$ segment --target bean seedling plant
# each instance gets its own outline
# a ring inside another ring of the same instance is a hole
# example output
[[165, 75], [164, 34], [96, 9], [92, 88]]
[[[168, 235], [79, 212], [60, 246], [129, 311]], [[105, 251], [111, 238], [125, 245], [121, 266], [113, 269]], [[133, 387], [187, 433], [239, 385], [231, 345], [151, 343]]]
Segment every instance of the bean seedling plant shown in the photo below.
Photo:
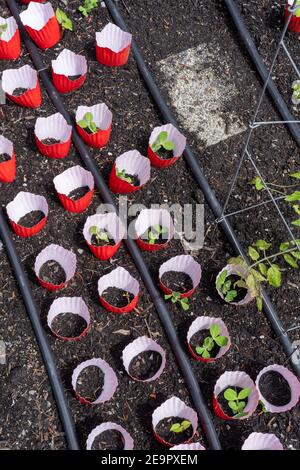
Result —
[[159, 240], [160, 235], [164, 235], [164, 234], [168, 233], [168, 232], [167, 228], [163, 227], [158, 224], [154, 224], [149, 230], [147, 235], [148, 239], [148, 243], [153, 245], [154, 244], [155, 244], [157, 240]]
[[231, 388], [227, 388], [224, 393], [224, 397], [227, 401], [229, 406], [234, 413], [234, 418], [240, 418], [247, 415], [248, 414], [244, 412], [245, 406], [246, 408], [246, 403], [244, 400], [249, 397], [251, 393], [251, 389], [249, 388], [245, 388], [243, 389], [238, 393], [236, 389]]
[[202, 346], [197, 346], [196, 349], [197, 354], [205, 359], [207, 359], [211, 358], [211, 354], [210, 354], [215, 345], [222, 347], [226, 346], [228, 343], [228, 338], [225, 336], [220, 335], [220, 325], [216, 323], [211, 325], [209, 330], [211, 335], [205, 338]]
[[176, 303], [178, 302], [184, 311], [190, 310], [189, 309], [189, 300], [187, 297], [181, 298], [181, 294], [178, 292], [172, 292], [171, 294], [167, 294], [164, 296], [165, 300], [171, 300], [171, 302], [175, 304]]
[[89, 112], [87, 112], [84, 116], [82, 120], [78, 121], [77, 125], [78, 124], [82, 129], [87, 129], [92, 133], [98, 132], [97, 131], [97, 126], [95, 122], [93, 120], [93, 114]]
[[0, 27], [0, 37], [1, 39], [2, 33], [4, 33], [6, 31], [8, 26], [7, 23], [3, 23], [5, 24], [1, 24]]
[[152, 149], [154, 153], [156, 153], [162, 148], [166, 150], [170, 151], [174, 150], [174, 143], [170, 140], [168, 140], [168, 132], [162, 130], [154, 142], [152, 143], [151, 148]]
[[98, 5], [98, 0], [84, 0], [83, 4], [81, 6], [80, 5], [78, 9], [84, 17], [88, 17], [92, 10], [96, 8]]
[[110, 241], [110, 239], [106, 231], [103, 230], [96, 226], [92, 226], [89, 231], [91, 235], [93, 235], [95, 236], [98, 243], [103, 242], [109, 243]]
[[116, 172], [117, 177], [126, 182], [130, 184], [134, 183], [133, 182], [133, 179], [129, 176], [126, 175], [126, 171], [123, 169], [124, 170], [119, 170], [117, 167]]
[[56, 17], [59, 24], [60, 24], [63, 31], [66, 30], [73, 31], [73, 24], [71, 20], [64, 11], [59, 8], [57, 8], [56, 11]]
[[191, 422], [188, 420], [184, 420], [180, 423], [175, 423], [170, 427], [170, 431], [177, 434], [184, 432], [186, 430], [191, 426]]

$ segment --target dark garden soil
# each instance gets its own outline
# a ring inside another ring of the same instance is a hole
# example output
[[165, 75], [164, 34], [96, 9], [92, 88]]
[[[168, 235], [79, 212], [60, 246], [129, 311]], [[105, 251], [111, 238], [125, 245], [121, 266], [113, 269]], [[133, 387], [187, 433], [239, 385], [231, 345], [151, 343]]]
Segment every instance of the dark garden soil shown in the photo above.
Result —
[[76, 392], [83, 398], [91, 402], [95, 401], [98, 398], [102, 391], [104, 383], [104, 374], [100, 368], [96, 366], [88, 366], [81, 372], [77, 380], [76, 388]]
[[157, 156], [161, 159], [168, 159], [173, 158], [174, 154], [173, 150], [167, 150], [162, 148], [155, 152]]
[[241, 277], [237, 275], [231, 275], [227, 277], [226, 280], [231, 281], [231, 285], [230, 290], [232, 290], [236, 291], [237, 295], [236, 296], [233, 300], [234, 302], [238, 302], [243, 300], [247, 294], [247, 289], [243, 288], [244, 287], [239, 287], [235, 285], [237, 282], [241, 280]]
[[119, 431], [115, 430], [108, 430], [103, 432], [98, 436], [97, 436], [93, 443], [92, 448], [94, 450], [123, 450], [124, 448], [124, 440], [122, 435]]
[[[190, 345], [196, 354], [198, 354], [196, 350], [197, 347], [202, 347], [204, 343], [205, 338], [210, 337], [210, 333], [209, 329], [204, 329], [195, 333], [191, 338], [189, 342]], [[221, 348], [215, 343], [211, 351], [209, 351], [210, 357], [215, 358], [219, 352]], [[203, 355], [199, 355], [200, 358]]]
[[167, 271], [169, 272], [164, 273], [161, 279], [162, 283], [169, 289], [173, 292], [177, 292], [184, 293], [189, 291], [193, 289], [193, 284], [192, 280], [189, 275], [183, 272], [171, 271]]
[[[221, 408], [226, 415], [232, 417], [236, 415], [236, 414], [230, 407], [228, 403], [228, 402], [224, 396], [224, 394], [225, 390], [218, 395], [217, 400]], [[240, 387], [229, 387], [231, 386], [227, 387], [230, 388], [234, 389], [237, 393], [238, 395], [243, 389]], [[247, 398], [242, 401], [246, 403], [246, 405], [244, 406], [246, 406], [248, 402], [248, 398]]]
[[69, 76], [68, 77], [69, 80], [74, 81], [81, 77], [80, 73], [79, 75], [75, 75]]
[[125, 290], [114, 287], [108, 287], [102, 294], [103, 299], [111, 305], [120, 308], [126, 307], [127, 305], [131, 303], [134, 298], [133, 294]]
[[154, 376], [158, 371], [161, 366], [162, 361], [162, 357], [158, 352], [154, 351], [144, 351], [133, 358], [129, 366], [129, 372], [131, 376], [137, 379], [142, 380], [146, 380]]
[[[141, 185], [140, 180], [137, 175], [133, 175], [125, 173], [124, 177], [124, 181], [126, 181], [125, 178], [130, 178], [131, 181], [130, 182], [131, 185], [137, 187]], [[123, 179], [122, 177], [121, 179]]]
[[193, 433], [193, 429], [192, 426], [179, 433], [176, 433], [169, 430], [173, 425], [178, 423], [182, 423], [183, 419], [179, 417], [169, 417], [171, 418], [166, 418], [160, 421], [157, 425], [155, 430], [157, 435], [164, 440], [164, 441], [174, 445], [178, 445], [182, 443], [187, 442], [191, 437]]
[[101, 229], [101, 231], [102, 233], [107, 235], [108, 239], [109, 240], [103, 240], [98, 237], [94, 234], [91, 238], [91, 244], [95, 246], [102, 246], [115, 245], [115, 241], [107, 230], [103, 229]]
[[[35, 119], [57, 113], [43, 89], [43, 105], [37, 110], [21, 108], [8, 101], [0, 108], [1, 133], [14, 142], [17, 159], [17, 178], [13, 183], [1, 186], [0, 205], [6, 205], [22, 190], [44, 195], [49, 203], [49, 221], [41, 234], [25, 240], [14, 236], [16, 246], [29, 277], [32, 291], [46, 329], [46, 318], [50, 305], [57, 296], [82, 296], [89, 308], [92, 319], [91, 330], [81, 341], [61, 342], [49, 332], [49, 340], [55, 354], [82, 448], [93, 427], [105, 421], [114, 421], [124, 426], [133, 437], [136, 449], [162, 449], [152, 436], [151, 417], [153, 410], [169, 397], [176, 395], [192, 407], [191, 401], [149, 295], [143, 286], [137, 309], [129, 315], [110, 315], [99, 304], [97, 286], [99, 277], [120, 264], [139, 280], [139, 275], [123, 245], [111, 261], [101, 262], [91, 255], [82, 235], [86, 217], [95, 213], [101, 202], [97, 190], [90, 208], [83, 215], [65, 212], [58, 199], [53, 184], [53, 178], [71, 166], [82, 163], [73, 147], [67, 159], [47, 159], [39, 154], [32, 138]], [[236, 112], [247, 126], [261, 91], [261, 84], [241, 44], [224, 5], [220, 0], [179, 2], [175, 0], [160, 2], [153, 0], [126, 0], [127, 10], [118, 2], [126, 21], [165, 95], [170, 100], [157, 62], [170, 56], [201, 44], [206, 47], [217, 44], [221, 52], [208, 64], [218, 76], [227, 76], [234, 84], [240, 94], [224, 106], [224, 115]], [[0, 250], [0, 308], [1, 312], [0, 337], [6, 344], [7, 365], [0, 365], [0, 449], [63, 449], [66, 444], [40, 354], [4, 250]], [[86, 82], [80, 90], [63, 97], [67, 109], [74, 114], [79, 104], [88, 106], [104, 101], [113, 112], [113, 127], [110, 141], [105, 149], [89, 151], [107, 182], [115, 158], [124, 152], [135, 148], [145, 155], [152, 128], [163, 123], [141, 80], [132, 55], [125, 67], [118, 69], [105, 68], [96, 62], [94, 51], [94, 32], [103, 28], [110, 19], [106, 9], [100, 7], [86, 19], [77, 12], [78, 0], [70, 0], [64, 10], [72, 17], [76, 33], [66, 32], [61, 42], [52, 49], [40, 52], [47, 67], [65, 47], [86, 56], [89, 62], [89, 72]], [[228, 326], [233, 345], [226, 357], [212, 364], [200, 364], [191, 359], [195, 373], [210, 408], [215, 381], [226, 370], [243, 370], [254, 379], [262, 368], [272, 363], [289, 364], [280, 345], [263, 313], [258, 313], [253, 302], [242, 309], [226, 304], [219, 298], [214, 286], [216, 275], [225, 265], [232, 250], [217, 227], [210, 209], [205, 205], [205, 242], [203, 248], [193, 255], [201, 263], [203, 271], [200, 287], [191, 299], [189, 312], [184, 312], [178, 304], [167, 303], [183, 345], [190, 324], [199, 315], [221, 317]], [[251, 432], [274, 432], [287, 449], [299, 449], [300, 406], [287, 413], [272, 415], [258, 411], [248, 420], [227, 422], [213, 418], [223, 449], [239, 449]], [[284, 126], [270, 126], [266, 129], [257, 128], [251, 146], [264, 178], [276, 184], [290, 184], [289, 173], [299, 171], [299, 150]], [[209, 148], [182, 121], [181, 126], [218, 198], [225, 201], [246, 137], [244, 132]], [[154, 203], [201, 204], [205, 201], [184, 162], [181, 158], [175, 165], [163, 171], [151, 168], [151, 181], [144, 188], [129, 196], [129, 205], [140, 202], [147, 207]], [[71, 373], [79, 363], [93, 357], [100, 357], [108, 361], [117, 373], [119, 384], [113, 399], [99, 406], [89, 407], [81, 405], [72, 394]], [[135, 382], [125, 373], [121, 360], [122, 349], [134, 339], [147, 334], [167, 350], [167, 365], [159, 380], [148, 383]], [[50, 293], [38, 284], [33, 272], [35, 256], [50, 243], [58, 243], [77, 254], [77, 271], [71, 283], [60, 294]], [[248, 25], [265, 60], [269, 63], [282, 27], [281, 12], [278, 1], [238, 0]], [[288, 237], [275, 209], [267, 205], [230, 218], [244, 248], [260, 237], [272, 243], [272, 250], [277, 251], [279, 244]], [[278, 261], [284, 267], [282, 288], [269, 292], [285, 326], [291, 328], [299, 324], [299, 297], [300, 273]], [[251, 164], [245, 163], [228, 208], [232, 212], [266, 199], [264, 192], [257, 193], [248, 183], [255, 175]], [[157, 279], [159, 266], [173, 256], [187, 252], [186, 246], [177, 238], [159, 252], [145, 252], [144, 257]], [[281, 56], [274, 74], [276, 82], [290, 105], [290, 85], [296, 76]], [[3, 61], [0, 70], [32, 63], [23, 47], [22, 57], [14, 63]], [[267, 99], [263, 105], [260, 118], [270, 120], [279, 118]], [[299, 60], [300, 46], [297, 36], [289, 34], [287, 41]], [[201, 426], [195, 439], [207, 446]], [[293, 213], [283, 202], [279, 203], [286, 216], [293, 217]], [[300, 340], [299, 329], [290, 332], [291, 340]], [[2, 1], [0, 15], [10, 16]], [[54, 9], [62, 3], [52, 0]]]
[[[155, 237], [155, 244], [160, 245], [160, 244], [164, 244], [167, 242], [168, 238], [168, 233], [158, 233], [154, 227], [152, 226], [150, 226], [141, 236], [141, 238], [144, 242], [149, 243], [150, 238], [149, 233], [150, 231]], [[160, 226], [160, 230], [164, 228]]]
[[39, 278], [46, 282], [50, 283], [57, 286], [65, 282], [66, 280], [66, 274], [64, 270], [61, 265], [57, 262], [53, 260], [49, 260], [43, 264], [39, 272]]
[[51, 327], [52, 331], [61, 336], [69, 338], [77, 338], [83, 332], [87, 325], [86, 321], [79, 315], [69, 312], [65, 312], [55, 317], [52, 323]]
[[19, 87], [15, 89], [14, 88], [13, 95], [14, 96], [18, 97], [20, 96], [27, 92], [29, 90], [26, 88]]
[[37, 210], [35, 210], [28, 213], [22, 217], [18, 220], [18, 224], [24, 227], [28, 228], [33, 227], [43, 220], [45, 218], [45, 214], [41, 211]]
[[91, 189], [87, 186], [82, 186], [84, 187], [80, 187], [73, 190], [68, 194], [68, 198], [73, 199], [71, 200], [76, 201], [80, 199], [86, 195], [90, 190]]
[[47, 139], [43, 139], [42, 142], [45, 145], [53, 145], [61, 143], [59, 142], [61, 141], [54, 138], [45, 138]]
[[10, 160], [11, 160], [11, 156], [9, 154], [3, 153], [1, 154], [0, 155], [0, 163], [6, 162]]
[[290, 403], [291, 397], [291, 390], [289, 384], [285, 378], [279, 373], [275, 371], [269, 371], [262, 375], [259, 381], [259, 386], [262, 396], [271, 404], [275, 406], [282, 406], [286, 405]]

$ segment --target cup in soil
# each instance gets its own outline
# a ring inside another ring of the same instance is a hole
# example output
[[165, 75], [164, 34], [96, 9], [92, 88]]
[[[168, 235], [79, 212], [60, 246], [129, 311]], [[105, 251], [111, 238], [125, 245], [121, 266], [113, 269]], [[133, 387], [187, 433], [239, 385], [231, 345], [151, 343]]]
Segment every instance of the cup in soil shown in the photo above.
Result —
[[30, 237], [39, 233], [44, 227], [48, 218], [48, 205], [45, 197], [22, 191], [17, 194], [17, 195], [6, 207], [7, 214], [13, 231], [20, 237]]
[[226, 281], [231, 281], [232, 290], [236, 291], [237, 295], [233, 301], [226, 300], [226, 295], [224, 295], [222, 291], [217, 287], [218, 294], [223, 300], [231, 305], [242, 306], [246, 305], [251, 302], [254, 298], [251, 292], [245, 288], [235, 286], [237, 281], [241, 280], [245, 280], [247, 276], [247, 270], [244, 266], [240, 265], [231, 265], [229, 264], [223, 268], [217, 276], [216, 281], [216, 285], [222, 274], [226, 272]]
[[146, 251], [156, 251], [166, 247], [174, 236], [175, 232], [173, 221], [169, 212], [165, 209], [143, 209], [140, 213], [135, 222], [135, 228], [136, 242], [140, 248]]
[[1, 135], [0, 136], [0, 183], [9, 183], [15, 180], [16, 173], [16, 160], [13, 143], [8, 139]]
[[[293, 32], [300, 33], [300, 8], [298, 8], [293, 14], [290, 20], [288, 27], [289, 31]], [[284, 13], [285, 21], [287, 21], [289, 17], [290, 13], [290, 8], [293, 7], [294, 1], [295, 0], [286, 0], [286, 4]]]
[[109, 273], [101, 277], [98, 282], [98, 290], [99, 300], [101, 304], [107, 311], [115, 313], [130, 313], [137, 305], [139, 296], [140, 288], [139, 282], [126, 270], [122, 267], [118, 267]]
[[105, 103], [100, 103], [93, 106], [79, 106], [77, 109], [75, 118], [77, 131], [85, 143], [89, 146], [95, 148], [101, 148], [108, 144], [112, 127], [112, 121], [113, 115]]
[[134, 442], [132, 438], [128, 432], [121, 426], [115, 423], [111, 422], [106, 422], [99, 425], [92, 430], [87, 439], [86, 446], [86, 450], [134, 450]]
[[142, 382], [150, 382], [156, 380], [161, 376], [166, 364], [166, 351], [156, 342], [146, 336], [141, 336], [136, 339], [125, 347], [122, 354], [123, 365], [128, 375], [134, 380]]
[[12, 101], [20, 106], [31, 108], [36, 108], [40, 106], [42, 101], [41, 92], [37, 72], [32, 68], [28, 64], [17, 69], [8, 69], [3, 72], [2, 77], [2, 88], [8, 98]]
[[[187, 343], [189, 351], [193, 358], [197, 360], [197, 361], [209, 363], [214, 362], [226, 354], [230, 348], [231, 342], [228, 330], [223, 321], [219, 318], [200, 316], [195, 319], [190, 326], [187, 335]], [[212, 334], [210, 330], [213, 325], [217, 325], [219, 329], [215, 329]], [[227, 339], [227, 344], [222, 347], [222, 337]], [[209, 342], [206, 338], [210, 338]], [[210, 356], [206, 358], [202, 356]]]
[[87, 73], [87, 63], [86, 58], [82, 55], [76, 54], [68, 49], [64, 49], [57, 57], [56, 60], [52, 60], [52, 79], [55, 87], [59, 93], [65, 94], [69, 93], [78, 89], [82, 86], [86, 79]]
[[15, 60], [20, 56], [21, 50], [20, 35], [18, 27], [14, 17], [4, 18], [0, 16], [0, 27], [6, 28], [0, 36], [0, 60]]
[[194, 293], [200, 282], [202, 272], [200, 264], [194, 260], [193, 256], [187, 255], [179, 255], [172, 258], [161, 265], [159, 269], [159, 276], [160, 286], [164, 293], [168, 295], [172, 294], [172, 292], [178, 292], [181, 294], [181, 298], [189, 297]]
[[109, 183], [110, 190], [115, 193], [124, 194], [135, 192], [140, 189], [149, 181], [151, 168], [149, 160], [141, 155], [137, 150], [133, 150], [124, 153], [115, 160], [110, 176]]
[[59, 112], [48, 117], [44, 118], [39, 117], [36, 121], [34, 131], [36, 144], [41, 154], [51, 158], [65, 158], [69, 152], [71, 144], [72, 126], [68, 124], [64, 117]]
[[94, 179], [91, 173], [78, 165], [66, 170], [54, 178], [53, 182], [62, 206], [68, 211], [74, 213], [79, 213], [85, 211], [91, 203], [94, 192]]
[[199, 443], [193, 443], [189, 444], [181, 444], [171, 447], [170, 450], [175, 451], [205, 451], [206, 449]]
[[245, 441], [243, 445], [241, 450], [246, 451], [256, 450], [257, 451], [261, 450], [266, 451], [280, 451], [284, 450], [283, 446], [278, 438], [274, 434], [262, 433], [252, 432]]
[[176, 445], [188, 443], [194, 436], [197, 430], [198, 424], [198, 420], [197, 413], [192, 408], [188, 406], [181, 400], [177, 397], [173, 396], [161, 405], [155, 409], [152, 415], [152, 426], [155, 439], [160, 443], [170, 447]]
[[56, 244], [51, 244], [42, 250], [37, 257], [35, 261], [34, 270], [39, 283], [45, 288], [50, 291], [55, 291], [64, 288], [73, 277], [76, 271], [76, 255], [72, 252]]
[[[165, 168], [170, 166], [174, 164], [182, 155], [184, 151], [186, 144], [186, 140], [185, 136], [178, 131], [172, 124], [166, 124], [166, 125], [155, 127], [152, 132], [149, 140], [148, 149], [148, 156], [153, 166], [159, 168]], [[159, 138], [162, 135], [167, 135], [167, 139], [162, 144], [158, 150], [155, 148]], [[169, 150], [163, 146], [168, 147], [165, 142], [172, 143], [172, 149]]]
[[283, 413], [288, 411], [298, 404], [300, 396], [300, 383], [296, 376], [289, 370], [283, 366], [275, 364], [264, 368], [258, 375], [256, 381], [256, 385], [259, 394], [259, 398], [264, 405], [266, 410], [271, 413]]
[[108, 23], [101, 32], [96, 32], [96, 56], [97, 60], [100, 64], [105, 65], [111, 67], [122, 66], [127, 63], [131, 47], [132, 37], [130, 33], [124, 31], [114, 24], [112, 23]]
[[[259, 395], [254, 383], [247, 373], [239, 371], [227, 371], [222, 374], [215, 384], [213, 395], [213, 410], [216, 416], [224, 420], [243, 420], [249, 418], [255, 411], [257, 407], [259, 399]], [[230, 402], [225, 398], [224, 394], [227, 389], [233, 389], [238, 396], [243, 389], [251, 389], [248, 397], [239, 400], [238, 402], [244, 402], [245, 404], [242, 413], [236, 413], [229, 405]]]
[[61, 340], [68, 341], [76, 341], [82, 339], [87, 333], [90, 327], [90, 316], [88, 308], [86, 304], [81, 297], [60, 297], [62, 298], [55, 299], [50, 308], [47, 317], [47, 323], [49, 328], [53, 335], [54, 335]]
[[28, 34], [38, 47], [42, 49], [47, 49], [52, 47], [60, 41], [61, 37], [61, 31], [52, 6], [50, 2], [43, 4], [34, 1], [29, 3], [29, 7], [20, 14], [20, 18]]
[[26, 5], [27, 5], [31, 2], [34, 1], [38, 3], [45, 3], [46, 0], [21, 0], [21, 4], [22, 3]]
[[114, 371], [107, 362], [100, 358], [94, 358], [79, 364], [72, 373], [72, 386], [77, 400], [82, 404], [95, 405], [104, 403], [112, 398], [118, 385], [117, 377]]
[[125, 229], [118, 216], [113, 211], [105, 214], [97, 214], [88, 217], [84, 226], [83, 233], [86, 242], [95, 257], [101, 260], [108, 260], [117, 252], [125, 235]]

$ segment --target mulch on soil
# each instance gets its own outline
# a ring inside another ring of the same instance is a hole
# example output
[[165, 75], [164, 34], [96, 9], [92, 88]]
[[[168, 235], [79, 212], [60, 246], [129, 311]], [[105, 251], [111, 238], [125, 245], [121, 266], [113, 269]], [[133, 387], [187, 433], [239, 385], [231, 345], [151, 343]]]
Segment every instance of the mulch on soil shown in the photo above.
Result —
[[[37, 116], [45, 117], [56, 112], [43, 90], [43, 103], [39, 110], [22, 109], [9, 102], [1, 108], [1, 133], [14, 142], [17, 158], [17, 177], [14, 183], [1, 186], [0, 203], [5, 206], [22, 189], [46, 196], [49, 204], [49, 219], [44, 230], [38, 235], [25, 241], [14, 236], [17, 248], [29, 276], [33, 293], [45, 327], [48, 309], [57, 294], [47, 292], [39, 286], [33, 273], [35, 256], [48, 244], [57, 243], [76, 252], [78, 265], [76, 276], [60, 295], [69, 296], [81, 295], [87, 303], [92, 317], [92, 330], [80, 341], [68, 343], [60, 341], [49, 334], [50, 343], [55, 353], [82, 446], [92, 428], [104, 421], [117, 421], [132, 434], [137, 449], [160, 449], [151, 434], [151, 413], [168, 397], [175, 395], [192, 405], [152, 303], [143, 286], [138, 306], [130, 315], [110, 315], [98, 304], [97, 285], [98, 278], [120, 264], [139, 279], [139, 275], [123, 245], [111, 262], [100, 262], [91, 255], [81, 233], [87, 216], [94, 213], [101, 202], [97, 192], [89, 209], [83, 214], [68, 214], [60, 205], [51, 180], [70, 166], [81, 163], [73, 147], [67, 159], [54, 160], [41, 156], [35, 146], [32, 130]], [[0, 306], [1, 310], [0, 337], [6, 342], [8, 361], [6, 368], [1, 364], [0, 448], [23, 449], [58, 449], [66, 447], [57, 413], [36, 343], [6, 257], [0, 251], [1, 281]], [[145, 155], [151, 130], [162, 122], [140, 78], [133, 57], [122, 69], [110, 70], [96, 63], [94, 52], [94, 30], [100, 30], [110, 20], [106, 8], [100, 8], [85, 20], [77, 11], [78, 1], [71, 0], [64, 9], [73, 18], [76, 34], [66, 32], [60, 44], [49, 50], [40, 52], [47, 66], [64, 47], [86, 56], [89, 62], [88, 79], [81, 89], [63, 98], [68, 110], [74, 112], [78, 105], [91, 105], [104, 101], [114, 113], [111, 141], [104, 150], [89, 150], [107, 181], [114, 159], [123, 152], [136, 148]], [[260, 92], [261, 87], [249, 61], [243, 52], [223, 4], [218, 0], [188, 3], [168, 0], [168, 11], [173, 12], [166, 17], [165, 2], [126, 0], [127, 11], [120, 5], [125, 18], [159, 83], [163, 88], [163, 80], [155, 64], [159, 60], [199, 44], [217, 40], [227, 61], [231, 63], [230, 75], [240, 93], [240, 99], [228, 104], [228, 110], [235, 109], [247, 124]], [[199, 315], [220, 316], [229, 328], [233, 345], [229, 353], [219, 361], [210, 365], [194, 363], [194, 369], [208, 403], [211, 404], [212, 391], [217, 378], [226, 370], [244, 370], [254, 378], [263, 367], [274, 362], [284, 364], [286, 358], [265, 317], [252, 304], [242, 309], [227, 305], [220, 300], [214, 287], [215, 276], [232, 253], [226, 241], [216, 227], [211, 212], [206, 208], [205, 245], [196, 257], [203, 267], [202, 282], [192, 298], [190, 310], [184, 313], [178, 305], [168, 304], [183, 345], [189, 324]], [[238, 449], [251, 431], [274, 432], [287, 448], [299, 448], [298, 427], [300, 412], [297, 406], [291, 413], [272, 415], [258, 412], [247, 421], [229, 423], [214, 419], [224, 449]], [[130, 203], [142, 203], [149, 207], [153, 203], [203, 203], [203, 197], [182, 160], [163, 172], [152, 168], [151, 183], [129, 197]], [[113, 398], [101, 406], [91, 407], [79, 405], [71, 390], [71, 373], [80, 362], [98, 356], [106, 360], [118, 374], [119, 386]], [[236, 136], [208, 149], [183, 125], [183, 130], [196, 152], [206, 175], [220, 200], [224, 202], [246, 135]], [[274, 182], [285, 181], [289, 172], [297, 170], [298, 148], [283, 127], [270, 128], [266, 131], [258, 130], [255, 135], [255, 154], [265, 175]], [[135, 382], [128, 377], [121, 363], [121, 352], [126, 345], [140, 335], [147, 335], [158, 341], [167, 351], [167, 368], [158, 380], [147, 384]], [[232, 219], [234, 226], [244, 247], [258, 238], [271, 239], [276, 247], [284, 236], [276, 211], [265, 207]], [[237, 2], [254, 6], [246, 19], [260, 45], [260, 51], [269, 59], [282, 25], [279, 15], [276, 22], [269, 23], [270, 2]], [[270, 292], [286, 326], [297, 322], [299, 274], [289, 268], [283, 273], [284, 283], [282, 289]], [[230, 205], [230, 211], [256, 202], [259, 197], [246, 183], [254, 176], [251, 165], [245, 165]], [[179, 240], [172, 240], [169, 246], [161, 252], [143, 253], [156, 277], [161, 263], [185, 251]], [[31, 62], [24, 48], [22, 57], [15, 63], [2, 62], [1, 71]], [[277, 115], [267, 100], [262, 109], [265, 119]], [[215, 72], [223, 73], [221, 60]], [[290, 337], [300, 339], [297, 329]], [[60, 1], [52, 0], [53, 7], [59, 6]], [[201, 429], [199, 440], [205, 444]], [[1, 14], [9, 12], [1, 6]], [[292, 35], [290, 41], [299, 45]], [[280, 68], [277, 75], [285, 76]]]

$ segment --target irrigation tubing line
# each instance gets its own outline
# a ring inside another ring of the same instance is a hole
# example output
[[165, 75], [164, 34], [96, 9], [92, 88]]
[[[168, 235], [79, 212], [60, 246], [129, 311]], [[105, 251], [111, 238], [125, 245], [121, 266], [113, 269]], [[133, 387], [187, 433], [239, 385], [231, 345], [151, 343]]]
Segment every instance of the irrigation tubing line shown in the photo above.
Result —
[[[240, 255], [247, 261], [247, 257], [231, 225], [226, 218], [222, 220], [223, 210], [220, 204], [208, 182], [190, 146], [187, 144], [184, 154], [185, 159], [196, 182], [202, 191], [208, 204], [213, 212], [216, 219], [221, 219], [220, 226], [227, 238], [236, 254]], [[177, 121], [165, 101], [152, 75], [141, 54], [135, 41], [133, 40], [132, 45], [132, 49], [138, 68], [153, 99], [165, 121], [171, 123], [178, 128], [180, 127]], [[277, 337], [279, 337], [283, 348], [288, 357], [292, 357], [297, 349], [294, 348], [272, 303], [266, 292], [263, 289], [262, 293], [264, 304], [264, 311]], [[129, 31], [127, 26], [119, 10], [113, 0], [104, 0], [107, 7], [115, 23], [125, 31]], [[295, 361], [290, 362], [296, 374], [300, 377], [300, 364]], [[300, 145], [300, 134], [298, 126], [292, 126], [291, 131], [298, 139], [297, 141]], [[288, 118], [293, 120], [293, 117], [289, 115]], [[282, 99], [277, 102], [283, 103]], [[226, 0], [226, 3], [233, 3]]]
[[[133, 259], [143, 281], [151, 297], [165, 331], [167, 338], [179, 365], [186, 384], [191, 396], [203, 430], [206, 436], [210, 448], [214, 450], [221, 450], [221, 446], [212, 419], [198, 382], [194, 374], [190, 361], [184, 351], [164, 300], [154, 281], [135, 241], [128, 237], [124, 241]], [[73, 127], [72, 140], [80, 155], [85, 165], [93, 174], [97, 188], [104, 203], [110, 204], [117, 213], [115, 202], [97, 166], [91, 157], [85, 145], [75, 130], [74, 123], [70, 116], [66, 110], [59, 94], [53, 85], [49, 77], [42, 60], [36, 47], [30, 39], [20, 20], [18, 9], [15, 0], [6, 0], [9, 8], [17, 22], [24, 42], [27, 48], [36, 69], [40, 71], [39, 74], [51, 100], [56, 108]]]
[[40, 320], [40, 316], [34, 301], [30, 286], [22, 264], [18, 255], [2, 210], [0, 210], [0, 236], [6, 249], [11, 265], [14, 271], [17, 282], [29, 317], [39, 346], [55, 399], [69, 449], [72, 450], [78, 450], [79, 446], [72, 417], [65, 397], [64, 390], [56, 365], [54, 356], [49, 343], [43, 326]]
[[258, 52], [250, 34], [242, 18], [234, 0], [225, 0], [226, 5], [245, 47], [255, 66], [264, 84], [268, 79], [267, 89], [274, 102], [275, 106], [285, 122], [287, 122], [287, 127], [297, 143], [300, 147], [300, 130], [299, 126], [289, 121], [295, 121], [295, 120], [284, 100], [280, 94], [272, 79], [268, 80], [269, 72]]

